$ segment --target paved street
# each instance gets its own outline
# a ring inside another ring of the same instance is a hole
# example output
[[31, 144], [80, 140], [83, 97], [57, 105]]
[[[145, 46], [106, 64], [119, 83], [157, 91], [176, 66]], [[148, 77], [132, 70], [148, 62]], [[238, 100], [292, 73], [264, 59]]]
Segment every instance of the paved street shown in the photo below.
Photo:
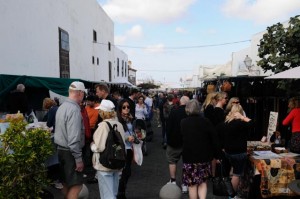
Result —
[[[161, 145], [161, 128], [154, 128], [154, 138], [151, 142], [147, 143], [148, 151], [148, 156], [144, 157], [144, 160], [142, 166], [133, 165], [132, 170], [132, 175], [128, 182], [127, 195], [126, 193], [128, 199], [159, 199], [159, 192], [162, 186], [163, 186], [168, 182], [169, 178], [168, 170], [168, 166], [165, 155], [165, 151]], [[89, 199], [100, 199], [98, 187], [98, 183], [90, 184], [86, 183], [89, 190]], [[207, 199], [224, 199], [228, 197], [217, 197], [212, 194], [212, 186], [210, 182], [209, 185]], [[52, 193], [55, 195], [55, 199], [62, 199], [63, 197], [59, 190], [50, 187]], [[182, 199], [188, 199], [188, 194], [183, 194]], [[180, 185], [180, 179], [178, 179], [176, 184]], [[180, 169], [178, 170], [179, 173], [178, 176], [182, 175]], [[156, 127], [158, 125], [152, 125]]]

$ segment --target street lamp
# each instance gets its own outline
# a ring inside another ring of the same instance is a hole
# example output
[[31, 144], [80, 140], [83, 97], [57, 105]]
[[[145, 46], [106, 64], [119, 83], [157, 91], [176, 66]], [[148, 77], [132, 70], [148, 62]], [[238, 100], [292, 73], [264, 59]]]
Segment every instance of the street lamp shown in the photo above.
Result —
[[251, 66], [252, 62], [252, 60], [247, 54], [246, 57], [244, 61], [245, 65], [249, 71], [250, 71], [252, 64]]

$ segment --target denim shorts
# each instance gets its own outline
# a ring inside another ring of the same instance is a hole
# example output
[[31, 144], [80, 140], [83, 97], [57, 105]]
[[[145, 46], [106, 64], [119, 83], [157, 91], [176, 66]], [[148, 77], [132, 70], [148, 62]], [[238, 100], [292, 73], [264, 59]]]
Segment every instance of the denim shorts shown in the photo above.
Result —
[[244, 174], [244, 170], [246, 165], [247, 159], [247, 153], [233, 154], [231, 154], [225, 153], [225, 157], [229, 160], [229, 162], [233, 168], [233, 175], [238, 176], [242, 176]]

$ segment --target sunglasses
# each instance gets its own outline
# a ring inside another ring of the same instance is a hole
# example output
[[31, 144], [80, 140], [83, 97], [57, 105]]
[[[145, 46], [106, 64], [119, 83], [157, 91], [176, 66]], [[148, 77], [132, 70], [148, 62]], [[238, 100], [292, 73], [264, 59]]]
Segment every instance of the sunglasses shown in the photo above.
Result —
[[130, 107], [128, 106], [123, 106], [122, 109], [127, 109], [125, 108], [130, 109]]
[[239, 104], [241, 102], [231, 102], [234, 104]]

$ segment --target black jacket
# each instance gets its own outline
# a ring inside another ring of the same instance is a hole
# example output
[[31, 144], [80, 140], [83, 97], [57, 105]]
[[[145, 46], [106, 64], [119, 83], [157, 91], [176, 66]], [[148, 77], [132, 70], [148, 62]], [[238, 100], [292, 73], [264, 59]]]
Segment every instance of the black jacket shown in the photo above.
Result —
[[199, 115], [191, 115], [181, 121], [181, 130], [183, 137], [183, 163], [197, 163], [210, 162], [214, 158], [219, 159], [221, 150], [220, 147], [217, 133], [212, 123], [208, 119], [203, 117]]
[[217, 124], [222, 123], [224, 122], [226, 117], [225, 113], [223, 109], [219, 107], [215, 107], [214, 110], [214, 117], [213, 122], [214, 126], [219, 125]]
[[8, 100], [8, 109], [10, 113], [17, 113], [19, 111], [24, 114], [27, 114], [29, 111], [28, 102], [26, 94], [24, 92], [14, 91], [10, 93]]
[[229, 122], [224, 122], [219, 124], [216, 128], [220, 137], [222, 148], [225, 149], [225, 152], [231, 154], [236, 154], [243, 153], [247, 152], [247, 145], [248, 131], [251, 126], [253, 126], [253, 121], [246, 122], [236, 119]]
[[185, 110], [185, 105], [182, 105], [177, 108], [172, 110], [169, 116], [169, 119], [167, 123], [167, 141], [168, 145], [175, 148], [179, 148], [182, 147], [183, 144], [181, 131], [180, 124], [181, 120], [187, 117]]

